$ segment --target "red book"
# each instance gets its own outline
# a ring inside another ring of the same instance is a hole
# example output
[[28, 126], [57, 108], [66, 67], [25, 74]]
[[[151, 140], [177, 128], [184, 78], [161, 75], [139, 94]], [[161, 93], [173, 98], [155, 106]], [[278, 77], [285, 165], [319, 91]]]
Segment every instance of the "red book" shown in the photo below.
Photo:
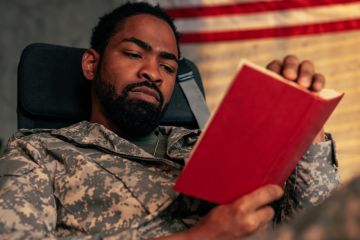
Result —
[[229, 87], [222, 101], [208, 122], [185, 167], [174, 186], [174, 190], [189, 195], [215, 203], [224, 204], [231, 202], [248, 193], [268, 183], [283, 185], [304, 153], [344, 95], [325, 88], [319, 93], [315, 93], [303, 88], [292, 82], [284, 79], [277, 74], [246, 61], [242, 61], [239, 71]]

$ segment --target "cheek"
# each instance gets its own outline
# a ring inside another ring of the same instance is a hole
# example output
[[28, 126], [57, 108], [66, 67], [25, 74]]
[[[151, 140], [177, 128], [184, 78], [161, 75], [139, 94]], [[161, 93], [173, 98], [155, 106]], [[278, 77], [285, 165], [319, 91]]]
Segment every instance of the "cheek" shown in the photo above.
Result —
[[122, 93], [124, 88], [129, 84], [134, 82], [134, 78], [135, 80], [137, 78], [133, 76], [131, 71], [126, 71], [120, 66], [108, 66], [107, 68], [101, 69], [103, 70], [101, 76], [103, 80], [109, 83], [114, 87], [117, 94], [121, 94]]

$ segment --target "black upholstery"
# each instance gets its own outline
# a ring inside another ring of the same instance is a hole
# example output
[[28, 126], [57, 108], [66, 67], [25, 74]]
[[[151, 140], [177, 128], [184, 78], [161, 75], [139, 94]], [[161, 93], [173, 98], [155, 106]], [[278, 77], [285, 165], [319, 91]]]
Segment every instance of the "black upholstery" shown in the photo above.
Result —
[[[86, 120], [89, 118], [91, 105], [90, 96], [90, 82], [85, 80], [82, 74], [81, 67], [82, 54], [85, 49], [61, 46], [39, 43], [28, 45], [23, 51], [18, 68], [18, 101], [17, 105], [18, 121], [18, 128], [57, 128], [64, 127], [82, 120]], [[173, 96], [169, 104], [168, 108], [161, 121], [161, 125], [170, 125], [183, 126], [193, 128], [197, 127], [196, 121], [192, 113], [185, 97], [178, 83], [176, 83]], [[204, 91], [199, 72], [194, 64], [187, 59], [185, 62], [194, 73], [196, 81], [203, 93]]]

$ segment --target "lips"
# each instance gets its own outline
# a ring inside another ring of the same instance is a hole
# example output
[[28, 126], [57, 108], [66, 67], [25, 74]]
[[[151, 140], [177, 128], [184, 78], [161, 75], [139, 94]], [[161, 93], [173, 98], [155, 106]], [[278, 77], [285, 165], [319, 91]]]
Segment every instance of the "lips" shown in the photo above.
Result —
[[131, 88], [131, 92], [138, 92], [149, 95], [153, 97], [159, 102], [160, 102], [160, 97], [157, 91], [153, 89], [146, 86], [138, 86], [140, 87], [136, 87], [132, 89]]

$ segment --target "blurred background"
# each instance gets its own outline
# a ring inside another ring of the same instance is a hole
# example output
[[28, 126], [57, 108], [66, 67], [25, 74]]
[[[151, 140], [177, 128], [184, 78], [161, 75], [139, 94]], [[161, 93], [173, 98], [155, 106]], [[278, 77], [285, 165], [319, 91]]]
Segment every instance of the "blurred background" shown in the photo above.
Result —
[[[213, 111], [221, 99], [235, 73], [240, 59], [245, 58], [264, 67], [272, 59], [280, 59], [289, 54], [296, 54], [299, 58], [312, 60], [315, 64], [317, 72], [324, 74], [327, 80], [326, 87], [345, 93], [344, 98], [326, 125], [326, 131], [331, 132], [336, 140], [340, 172], [344, 183], [360, 173], [359, 163], [360, 159], [360, 62], [359, 58], [360, 46], [360, 1], [350, 0], [286, 0], [265, 1], [247, 0], [159, 0], [148, 2], [161, 4], [175, 19], [177, 26], [183, 34], [181, 48], [184, 55], [195, 62], [199, 68], [205, 85], [208, 104]], [[3, 149], [7, 140], [16, 129], [16, 92], [17, 66], [23, 48], [31, 43], [40, 42], [69, 46], [87, 48], [92, 28], [98, 21], [98, 17], [126, 1], [116, 0], [0, 0], [1, 28], [0, 47], [0, 139]]]

